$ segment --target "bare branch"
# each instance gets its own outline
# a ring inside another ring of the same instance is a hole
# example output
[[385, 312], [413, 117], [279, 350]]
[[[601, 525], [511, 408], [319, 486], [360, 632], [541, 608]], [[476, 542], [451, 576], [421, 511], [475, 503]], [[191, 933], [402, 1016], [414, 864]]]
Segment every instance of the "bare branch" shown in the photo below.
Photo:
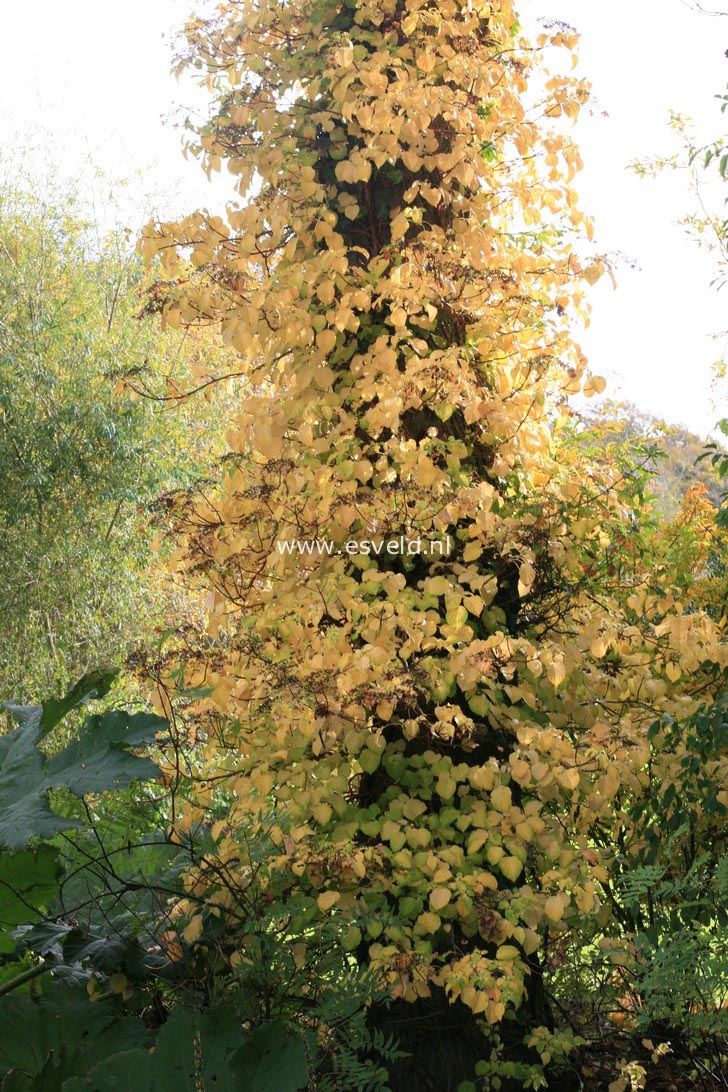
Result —
[[683, 5], [694, 11], [707, 16], [714, 17], [728, 16], [728, 11], [718, 11], [706, 9], [698, 0], [682, 0]]

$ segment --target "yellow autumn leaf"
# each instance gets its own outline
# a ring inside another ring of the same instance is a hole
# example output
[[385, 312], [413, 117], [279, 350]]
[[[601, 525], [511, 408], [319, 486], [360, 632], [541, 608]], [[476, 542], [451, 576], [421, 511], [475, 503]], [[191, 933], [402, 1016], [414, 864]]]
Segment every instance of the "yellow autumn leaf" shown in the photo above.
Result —
[[530, 562], [524, 560], [519, 569], [518, 592], [520, 597], [524, 597], [529, 593], [534, 583], [536, 574], [534, 569]]
[[316, 340], [317, 347], [324, 353], [329, 353], [335, 348], [337, 340], [336, 332], [330, 329], [324, 329], [317, 335]]
[[321, 911], [325, 912], [331, 909], [339, 900], [341, 896], [339, 892], [330, 890], [327, 890], [318, 896], [317, 903], [318, 906]]
[[435, 577], [425, 581], [424, 587], [427, 594], [438, 596], [447, 595], [452, 589], [451, 583], [444, 577]]
[[590, 398], [603, 393], [606, 388], [606, 381], [602, 376], [590, 375], [584, 384], [582, 392], [585, 397]]
[[490, 865], [496, 867], [504, 858], [506, 856], [505, 851], [502, 846], [493, 844], [495, 845], [489, 845], [486, 851], [486, 859]]
[[496, 952], [496, 960], [503, 962], [510, 962], [520, 958], [520, 952], [514, 945], [501, 945]]
[[421, 935], [434, 934], [440, 928], [441, 922], [438, 915], [429, 911], [420, 914], [415, 923], [415, 931]]
[[566, 670], [563, 660], [559, 659], [553, 659], [547, 664], [546, 673], [549, 682], [557, 689], [564, 681], [566, 677]]
[[514, 780], [521, 785], [525, 785], [529, 783], [531, 779], [531, 768], [528, 762], [521, 758], [511, 755], [509, 760], [511, 775]]
[[593, 286], [605, 274], [605, 267], [603, 263], [599, 262], [594, 262], [585, 269], [583, 274], [588, 283]]
[[498, 868], [505, 877], [512, 882], [516, 882], [523, 869], [523, 863], [517, 858], [513, 856], [505, 856], [498, 862]]
[[451, 892], [447, 889], [443, 887], [439, 887], [432, 890], [429, 897], [430, 906], [434, 911], [438, 911], [444, 908], [451, 900]]
[[318, 803], [312, 809], [312, 814], [317, 823], [321, 825], [328, 823], [332, 816], [333, 810], [329, 804], [323, 803]]
[[509, 787], [501, 785], [492, 791], [490, 798], [492, 807], [499, 812], [506, 813], [511, 810], [512, 802], [512, 795]]
[[196, 914], [191, 920], [187, 926], [183, 931], [183, 937], [188, 944], [193, 944], [198, 940], [202, 932], [203, 922], [202, 914]]
[[109, 977], [108, 986], [112, 993], [121, 994], [127, 990], [129, 983], [127, 976], [120, 972], [116, 972]]
[[538, 950], [541, 940], [538, 933], [533, 929], [525, 929], [524, 938], [522, 944], [525, 954], [529, 955]]
[[561, 895], [555, 895], [546, 899], [543, 909], [545, 915], [551, 922], [556, 923], [560, 922], [563, 916], [565, 905], [564, 901]]
[[571, 768], [559, 771], [556, 778], [560, 785], [568, 790], [573, 791], [579, 787], [580, 781], [580, 776], [578, 770]]
[[479, 851], [487, 841], [488, 835], [486, 831], [481, 829], [473, 832], [468, 839], [467, 846], [467, 854], [470, 856], [479, 852]]

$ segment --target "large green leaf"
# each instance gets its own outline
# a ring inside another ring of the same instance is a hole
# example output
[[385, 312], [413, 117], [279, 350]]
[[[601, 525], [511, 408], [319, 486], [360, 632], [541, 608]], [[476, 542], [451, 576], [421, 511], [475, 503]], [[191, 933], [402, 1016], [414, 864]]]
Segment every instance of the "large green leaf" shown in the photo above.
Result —
[[40, 1073], [51, 1050], [58, 1045], [54, 1028], [48, 1021], [48, 1013], [39, 1005], [34, 1005], [28, 998], [11, 996], [2, 999], [0, 1003], [0, 1072], [15, 1068], [32, 1077]]
[[[247, 1092], [256, 1092], [254, 1087], [247, 1089], [227, 1063], [226, 1058], [239, 1044], [242, 1032], [234, 1005], [226, 1004], [206, 1014], [180, 1006], [176, 1007], [154, 1040], [154, 1052], [141, 1048], [142, 1044], [120, 1041], [116, 1043], [113, 1024], [108, 1030], [108, 1055], [92, 1066], [84, 1076], [77, 1075], [62, 1084], [63, 1092], [162, 1092], [197, 1092], [201, 1082], [203, 1087], [223, 1092], [236, 1092], [245, 1088]], [[279, 1092], [288, 1092], [283, 1086]]]
[[[88, 1089], [85, 1078], [106, 1060], [132, 1052], [142, 1060], [150, 1058], [151, 1035], [139, 1017], [117, 1017], [114, 1003], [92, 1003], [84, 989], [59, 988], [35, 1001], [25, 997], [0, 998], [0, 1072], [3, 1092], [7, 1089], [29, 1092], [57, 1092], [68, 1087]], [[135, 1087], [141, 1092], [145, 1087], [138, 1078], [136, 1086], [108, 1083], [91, 1086], [103, 1089]], [[121, 1061], [118, 1070], [124, 1072]]]
[[152, 1057], [147, 1050], [136, 1048], [114, 1053], [92, 1068], [85, 1078], [72, 1077], [64, 1081], [61, 1087], [63, 1092], [152, 1092], [151, 1077]]
[[299, 1092], [308, 1087], [308, 1069], [304, 1044], [300, 1039], [289, 1037], [285, 1024], [281, 1021], [273, 1021], [256, 1030], [229, 1059], [238, 1081], [238, 1087], [249, 1092]]
[[66, 748], [47, 762], [47, 773], [52, 785], [65, 787], [76, 795], [124, 787], [132, 780], [155, 778], [160, 776], [159, 768], [152, 762], [130, 754], [129, 749], [154, 740], [155, 736], [167, 727], [167, 722], [153, 714], [129, 714], [121, 709], [103, 714], [91, 716], [87, 719], [79, 736], [70, 742]]
[[50, 699], [42, 704], [42, 731], [44, 735], [54, 728], [69, 712], [90, 700], [97, 700], [103, 698], [108, 692], [118, 673], [118, 669], [102, 668], [85, 674], [61, 699]]
[[[284, 1022], [277, 1020], [266, 1024], [248, 1036], [242, 1029], [235, 1005], [228, 1002], [219, 1005], [209, 1013], [199, 1013], [177, 1006], [156, 1039], [152, 1068], [152, 1092], [197, 1092], [199, 1074], [206, 1089], [216, 1088], [221, 1092], [299, 1092], [308, 1087], [308, 1072], [305, 1049], [301, 1040], [291, 1037]], [[196, 1060], [196, 1041], [199, 1052]]]
[[[226, 1059], [228, 1054], [237, 1047], [243, 1034], [234, 1004], [219, 1005], [212, 1013], [204, 1014], [177, 1006], [159, 1033], [155, 1045], [152, 1088], [154, 1092], [197, 1092], [199, 1071], [204, 1087], [225, 1092], [246, 1087], [236, 1081]], [[199, 1057], [195, 1058], [196, 1040], [199, 1045]]]
[[91, 1002], [83, 989], [57, 988], [35, 1001], [25, 997], [0, 998], [0, 1086], [4, 1092], [197, 1092], [199, 1086], [224, 1092], [300, 1092], [308, 1086], [306, 1055], [302, 1040], [291, 1037], [283, 1021], [272, 1021], [246, 1037], [236, 1006], [230, 997], [207, 1014], [178, 1005], [155, 1037], [138, 1017], [117, 1015], [115, 1002]]
[[13, 950], [15, 943], [11, 935], [11, 930], [21, 924], [33, 924], [41, 916], [40, 912], [45, 909], [57, 893], [58, 883], [62, 870], [57, 849], [50, 846], [40, 846], [37, 850], [14, 853], [0, 853], [0, 952], [8, 952]]
[[148, 759], [136, 757], [129, 749], [151, 741], [167, 727], [167, 722], [152, 714], [117, 711], [90, 716], [65, 749], [49, 759], [37, 745], [68, 711], [90, 697], [99, 696], [108, 681], [108, 674], [85, 677], [64, 699], [39, 706], [21, 706], [5, 703], [20, 728], [0, 739], [0, 847], [23, 850], [34, 837], [48, 838], [61, 830], [80, 825], [78, 821], [58, 814], [51, 808], [48, 794], [51, 789], [65, 788], [76, 796], [122, 788], [133, 781], [159, 777], [159, 768]]

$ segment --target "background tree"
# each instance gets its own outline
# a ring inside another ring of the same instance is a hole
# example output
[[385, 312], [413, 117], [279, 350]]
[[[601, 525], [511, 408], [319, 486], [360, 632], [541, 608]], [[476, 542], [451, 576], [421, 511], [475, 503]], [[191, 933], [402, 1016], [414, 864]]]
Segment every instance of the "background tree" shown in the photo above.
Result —
[[[660, 156], [634, 163], [633, 168], [642, 176], [654, 176], [665, 169], [682, 170], [688, 173], [694, 200], [694, 208], [683, 217], [681, 222], [697, 244], [707, 249], [715, 258], [716, 274], [712, 287], [723, 290], [728, 276], [728, 220], [725, 214], [725, 199], [721, 200], [721, 187], [716, 191], [715, 184], [725, 183], [728, 178], [728, 142], [723, 134], [705, 144], [698, 144], [691, 123], [674, 110], [671, 114], [671, 126], [680, 141], [679, 151], [670, 156]], [[722, 481], [728, 476], [728, 459], [723, 438], [728, 434], [728, 418], [723, 418], [717, 425], [718, 434], [707, 446], [702, 459], [708, 459], [715, 475]], [[725, 355], [723, 350], [721, 356], [715, 363], [715, 385], [718, 405], [722, 404], [726, 375]], [[728, 526], [728, 492], [722, 490], [719, 523]], [[716, 16], [728, 14], [720, 11], [707, 11], [700, 5], [694, 5], [702, 13]], [[725, 114], [728, 104], [728, 95], [718, 96], [721, 103], [721, 113]], [[716, 333], [716, 339], [725, 344], [726, 330]]]
[[585, 443], [602, 442], [605, 456], [609, 459], [618, 445], [625, 445], [627, 458], [630, 447], [635, 464], [642, 459], [645, 468], [652, 473], [648, 489], [653, 494], [655, 511], [662, 519], [673, 520], [677, 515], [689, 490], [698, 485], [704, 486], [712, 503], [717, 507], [721, 500], [721, 484], [719, 475], [709, 466], [704, 465], [705, 440], [681, 426], [667, 424], [631, 402], [606, 402], [585, 413], [580, 426]]
[[[155, 571], [149, 505], [163, 490], [190, 483], [215, 450], [216, 408], [205, 403], [188, 404], [186, 415], [164, 413], [161, 408], [170, 380], [180, 382], [202, 351], [202, 338], [160, 333], [138, 320], [146, 278], [122, 230], [104, 237], [85, 215], [83, 195], [29, 192], [21, 177], [5, 184], [0, 197], [0, 469], [3, 484], [0, 500], [0, 606], [4, 623], [0, 635], [0, 696], [26, 700], [42, 692], [61, 691], [85, 671], [103, 662], [118, 662], [163, 620], [163, 598]], [[155, 398], [139, 398], [125, 377], [143, 392]], [[210, 365], [221, 355], [210, 351]]]

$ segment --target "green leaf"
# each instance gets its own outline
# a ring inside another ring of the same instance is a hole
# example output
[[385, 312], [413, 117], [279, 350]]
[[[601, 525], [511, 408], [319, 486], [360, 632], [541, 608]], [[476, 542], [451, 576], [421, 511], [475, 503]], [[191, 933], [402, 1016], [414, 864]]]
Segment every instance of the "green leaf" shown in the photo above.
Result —
[[51, 1050], [56, 1043], [52, 1027], [48, 1026], [47, 1015], [41, 1007], [35, 1005], [26, 998], [5, 997], [0, 1004], [0, 1070], [17, 1069], [33, 1077], [40, 1073]]
[[59, 862], [59, 852], [55, 847], [41, 846], [38, 850], [15, 853], [0, 853], [0, 952], [11, 952], [15, 946], [10, 930], [16, 926], [35, 922], [57, 893], [58, 881], [63, 870]]
[[103, 698], [108, 692], [118, 674], [118, 669], [104, 668], [88, 673], [81, 678], [62, 699], [50, 699], [43, 703], [42, 710], [42, 730], [44, 735], [57, 725], [70, 711], [90, 700], [97, 700]]
[[[201, 1069], [202, 1084], [207, 1089], [248, 1088], [236, 1082], [226, 1058], [238, 1045], [244, 1033], [234, 1003], [227, 1002], [206, 1015], [177, 1006], [157, 1036], [153, 1058], [152, 1092], [197, 1092], [199, 1084], [196, 1069]], [[195, 1060], [196, 1039], [199, 1044], [199, 1061]]]
[[88, 793], [123, 788], [133, 780], [155, 779], [161, 772], [155, 763], [128, 753], [130, 748], [154, 741], [156, 735], [167, 727], [167, 722], [155, 715], [142, 713], [131, 714], [118, 710], [88, 718], [79, 737], [47, 763], [47, 772], [53, 786], [63, 786], [79, 797]]
[[[243, 1089], [247, 1092], [299, 1092], [308, 1085], [308, 1076], [305, 1051], [301, 1041], [290, 1039], [283, 1021], [267, 1024], [254, 1033], [242, 1047], [237, 1046], [243, 1033], [234, 1005], [226, 1004], [206, 1015], [180, 1007], [176, 1008], [157, 1036], [154, 1052], [139, 1048], [114, 1053], [93, 1067], [85, 1077], [67, 1080], [62, 1087], [65, 1092], [197, 1092], [200, 1081], [205, 1088]], [[109, 1029], [108, 1048], [113, 1048], [113, 1025]]]
[[0, 738], [0, 848], [24, 849], [34, 837], [48, 838], [59, 831], [80, 825], [77, 820], [58, 815], [51, 808], [48, 795], [50, 789], [65, 788], [76, 796], [122, 788], [133, 780], [150, 779], [160, 776], [158, 767], [149, 760], [135, 756], [128, 748], [152, 741], [168, 724], [156, 715], [118, 711], [89, 717], [71, 742], [63, 751], [49, 759], [37, 745], [64, 714], [91, 695], [101, 692], [96, 686], [90, 691], [79, 683], [64, 699], [41, 706], [18, 706], [13, 703], [5, 704], [20, 727], [14, 732]]
[[453, 404], [442, 403], [435, 406], [434, 409], [437, 416], [441, 421], [446, 422], [451, 418], [456, 408]]
[[302, 1040], [289, 1038], [285, 1023], [278, 1020], [269, 1023], [255, 1031], [230, 1059], [240, 1086], [248, 1092], [300, 1092], [308, 1086], [308, 1071], [305, 1048]]
[[18, 1069], [32, 1078], [43, 1075], [37, 1086], [45, 1091], [56, 1083], [44, 1070], [47, 1065], [61, 1078], [80, 1075], [109, 1054], [113, 1043], [125, 1048], [131, 1036], [140, 1045], [145, 1045], [149, 1037], [143, 1022], [138, 1019], [117, 1019], [113, 1007], [90, 1001], [85, 990], [60, 988], [36, 1002], [24, 997], [11, 996], [0, 999], [0, 1070]]
[[62, 1083], [62, 1092], [152, 1092], [152, 1057], [146, 1049], [134, 1048], [113, 1054], [92, 1068], [85, 1078], [72, 1077]]

